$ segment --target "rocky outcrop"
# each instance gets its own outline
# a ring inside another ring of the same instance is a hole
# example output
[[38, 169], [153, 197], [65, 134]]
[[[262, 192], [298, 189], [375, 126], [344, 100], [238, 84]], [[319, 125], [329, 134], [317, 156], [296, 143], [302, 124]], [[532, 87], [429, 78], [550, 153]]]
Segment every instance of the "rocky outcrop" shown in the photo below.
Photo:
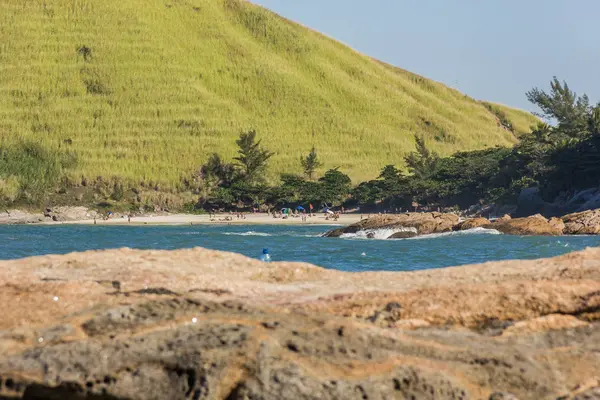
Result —
[[552, 217], [572, 213], [576, 213], [600, 208], [600, 188], [596, 187], [579, 191], [569, 195], [564, 193], [558, 196], [551, 202], [544, 200], [538, 188], [533, 187], [522, 190], [517, 201], [518, 205], [515, 215], [519, 217], [523, 217], [534, 214], [539, 213], [547, 217]]
[[457, 231], [461, 231], [473, 229], [481, 227], [483, 227], [490, 224], [490, 221], [485, 218], [480, 217], [478, 218], [468, 219], [464, 221], [459, 223], [453, 227], [453, 230]]
[[[459, 220], [458, 216], [454, 214], [445, 214], [434, 212], [430, 213], [409, 213], [397, 215], [381, 215], [366, 219], [347, 227], [333, 230], [324, 235], [327, 237], [338, 237], [344, 234], [363, 232], [368, 232], [376, 230], [398, 230], [402, 236], [406, 236], [406, 232], [412, 232], [418, 235], [447, 232], [452, 231], [453, 226], [457, 224]], [[390, 232], [391, 236], [398, 232]]]
[[51, 208], [46, 209], [44, 215], [49, 218], [53, 221], [60, 222], [66, 222], [86, 220], [90, 220], [98, 216], [97, 212], [81, 206], [74, 207], [66, 206], [61, 207], [57, 207]]
[[0, 225], [5, 224], [33, 224], [45, 222], [70, 222], [75, 221], [90, 220], [98, 216], [98, 213], [85, 207], [76, 207], [64, 206], [45, 209], [44, 213], [32, 213], [19, 210], [7, 210], [1, 213], [0, 214]]
[[46, 221], [47, 220], [43, 214], [30, 213], [18, 210], [6, 210], [0, 214], [0, 224], [32, 224]]
[[502, 218], [484, 227], [497, 230], [505, 234], [518, 235], [555, 236], [563, 234], [565, 227], [564, 223], [559, 218], [553, 218], [549, 220], [538, 214], [538, 215], [525, 218]]
[[565, 226], [565, 234], [576, 235], [596, 235], [600, 234], [600, 209], [596, 209], [567, 215], [562, 218]]
[[120, 399], [373, 399], [394, 398], [437, 399], [529, 399], [584, 398], [597, 392], [600, 358], [600, 248], [546, 260], [502, 262], [432, 271], [345, 273], [297, 263], [266, 264], [237, 255], [201, 249], [168, 252], [121, 249], [0, 262], [0, 398], [51, 399], [67, 398]]

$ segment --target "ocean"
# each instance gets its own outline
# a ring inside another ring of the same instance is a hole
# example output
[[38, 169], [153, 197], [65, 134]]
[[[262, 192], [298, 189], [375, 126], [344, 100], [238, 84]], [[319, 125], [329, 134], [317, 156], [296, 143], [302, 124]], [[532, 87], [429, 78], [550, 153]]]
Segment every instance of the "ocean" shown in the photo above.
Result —
[[75, 225], [43, 226], [29, 225], [25, 226], [0, 226], [0, 259], [12, 259], [40, 255], [126, 247], [140, 249], [161, 249], [170, 250], [195, 247], [200, 247], [243, 254], [249, 257], [259, 258], [263, 248], [268, 248], [273, 261], [301, 261], [328, 268], [345, 271], [407, 271], [439, 268], [499, 260], [520, 259], [531, 259], [556, 256], [588, 247], [600, 246], [600, 236], [542, 237], [526, 237], [502, 235], [495, 231], [482, 229], [433, 235], [401, 240], [377, 240], [387, 235], [376, 233], [375, 239], [368, 239], [363, 235], [346, 235], [342, 238], [325, 238], [320, 236], [327, 230], [334, 228], [325, 226], [227, 225], [162, 226], [91, 226]]

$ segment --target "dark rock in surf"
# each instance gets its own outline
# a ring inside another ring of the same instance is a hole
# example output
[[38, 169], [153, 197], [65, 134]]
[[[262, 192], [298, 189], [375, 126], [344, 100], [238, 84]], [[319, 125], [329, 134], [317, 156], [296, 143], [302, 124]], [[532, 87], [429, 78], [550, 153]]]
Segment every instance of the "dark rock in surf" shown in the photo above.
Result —
[[[409, 230], [414, 229], [414, 234], [408, 237], [437, 233], [450, 232], [459, 221], [459, 217], [454, 214], [444, 214], [435, 212], [429, 213], [409, 213], [397, 215], [380, 215], [363, 220], [347, 227], [333, 230], [323, 235], [326, 237], [339, 237], [344, 234], [356, 233], [360, 231], [370, 231], [382, 229], [396, 229], [405, 231], [399, 232], [402, 239], [403, 235], [413, 233]], [[393, 235], [389, 238], [399, 238]]]

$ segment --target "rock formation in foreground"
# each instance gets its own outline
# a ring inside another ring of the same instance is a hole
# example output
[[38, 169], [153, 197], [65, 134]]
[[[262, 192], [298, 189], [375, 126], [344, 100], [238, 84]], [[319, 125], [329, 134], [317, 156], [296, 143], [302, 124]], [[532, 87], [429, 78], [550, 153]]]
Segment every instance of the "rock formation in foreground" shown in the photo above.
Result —
[[600, 388], [600, 248], [546, 260], [502, 262], [438, 270], [403, 273], [344, 273], [296, 263], [264, 264], [239, 255], [199, 249], [168, 252], [121, 249], [0, 262], [0, 399], [291, 399], [595, 399]]

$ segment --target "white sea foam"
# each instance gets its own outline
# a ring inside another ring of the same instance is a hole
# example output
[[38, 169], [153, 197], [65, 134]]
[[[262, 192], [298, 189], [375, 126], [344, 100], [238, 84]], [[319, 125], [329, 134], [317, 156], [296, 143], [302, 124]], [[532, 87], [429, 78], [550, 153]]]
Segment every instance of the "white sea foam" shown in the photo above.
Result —
[[400, 228], [378, 229], [362, 230], [355, 233], [350, 233], [342, 234], [339, 238], [346, 239], [370, 239], [383, 240], [387, 239], [391, 236], [396, 233], [404, 232], [408, 232], [417, 233], [417, 230], [414, 228], [406, 228], [402, 227]]
[[502, 235], [502, 233], [494, 229], [490, 229], [478, 227], [478, 228], [469, 229], [469, 230], [440, 233], [418, 236], [408, 240], [417, 240], [437, 238], [451, 236], [477, 235], [483, 235], [481, 234], [490, 235]]
[[[342, 234], [339, 238], [348, 239], [365, 239], [386, 240], [396, 233], [407, 232], [417, 233], [416, 228], [391, 228], [389, 229], [378, 229], [364, 230], [353, 233]], [[484, 234], [491, 235], [501, 235], [501, 232], [494, 229], [478, 228], [462, 231], [440, 233], [418, 236], [407, 239], [397, 239], [400, 240], [419, 240], [437, 238], [449, 236], [478, 235]]]
[[267, 233], [251, 231], [247, 231], [249, 232], [227, 232], [223, 233], [223, 235], [230, 236], [256, 236], [267, 237], [274, 236], [272, 235]]

